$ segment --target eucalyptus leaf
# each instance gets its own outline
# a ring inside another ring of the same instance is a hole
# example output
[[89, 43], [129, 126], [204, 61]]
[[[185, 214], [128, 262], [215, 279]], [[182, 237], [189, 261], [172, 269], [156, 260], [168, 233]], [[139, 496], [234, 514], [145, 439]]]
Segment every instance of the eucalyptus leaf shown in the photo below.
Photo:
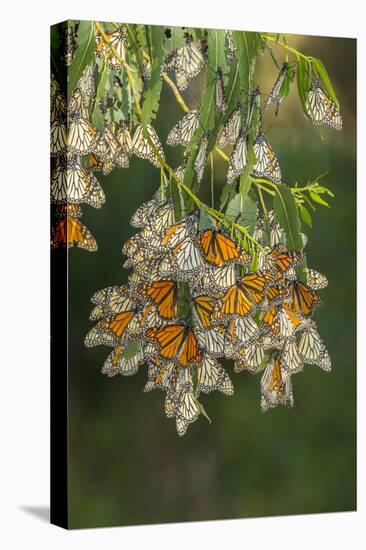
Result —
[[304, 205], [300, 204], [299, 207], [300, 214], [304, 222], [310, 227], [312, 227], [312, 219], [310, 214], [308, 210]]
[[139, 339], [128, 342], [126, 346], [122, 352], [121, 355], [122, 358], [129, 359], [136, 355], [140, 350], [144, 342], [140, 339]]
[[94, 33], [94, 23], [87, 21], [80, 21], [77, 36], [77, 47], [68, 75], [68, 97], [70, 97], [76, 86], [78, 81], [87, 65], [93, 61], [96, 44]]
[[286, 236], [286, 245], [289, 250], [300, 251], [303, 249], [303, 243], [300, 232], [300, 223], [296, 203], [293, 195], [290, 189], [286, 185], [282, 184], [276, 187], [276, 193], [274, 199], [274, 208], [277, 220], [285, 232]]
[[321, 60], [313, 57], [312, 63], [313, 61], [313, 66], [316, 73], [320, 78], [324, 84], [326, 90], [336, 105], [337, 109], [339, 109], [339, 103], [335, 93], [330, 79], [328, 73], [325, 68]]
[[164, 30], [162, 26], [149, 26], [149, 30], [151, 47], [151, 77], [143, 94], [143, 103], [141, 115], [141, 122], [145, 130], [148, 124], [150, 124], [156, 117], [159, 107], [160, 96], [162, 87], [161, 70], [161, 65], [163, 64], [164, 52], [163, 46], [164, 44]]

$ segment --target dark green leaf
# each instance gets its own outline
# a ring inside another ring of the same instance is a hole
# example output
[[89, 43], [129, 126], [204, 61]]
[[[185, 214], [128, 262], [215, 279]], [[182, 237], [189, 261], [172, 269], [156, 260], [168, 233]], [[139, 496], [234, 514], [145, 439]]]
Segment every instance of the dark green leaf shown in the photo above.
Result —
[[126, 346], [121, 354], [121, 357], [127, 359], [131, 358], [137, 354], [141, 348], [143, 343], [141, 339], [137, 339], [139, 340], [134, 340], [129, 342]]
[[312, 219], [310, 214], [308, 210], [304, 205], [300, 204], [299, 205], [299, 210], [302, 218], [305, 223], [310, 227], [312, 227]]
[[300, 225], [296, 203], [291, 190], [286, 185], [282, 184], [276, 187], [276, 193], [274, 199], [274, 208], [277, 219], [280, 225], [284, 229], [286, 236], [286, 245], [289, 250], [300, 251], [303, 249], [303, 243], [300, 232]]
[[339, 109], [339, 103], [333, 88], [331, 81], [327, 72], [321, 60], [313, 57], [313, 64], [314, 70], [324, 84], [326, 90], [338, 109]]
[[164, 51], [163, 47], [164, 43], [164, 30], [162, 26], [157, 26], [149, 26], [149, 32], [151, 47], [151, 77], [143, 94], [143, 103], [141, 117], [141, 122], [144, 128], [155, 118], [159, 108], [159, 103], [162, 86], [161, 71], [161, 66], [163, 62], [164, 55]]
[[106, 86], [110, 72], [105, 62], [101, 61], [98, 65], [98, 80], [95, 97], [91, 120], [93, 124], [97, 130], [102, 130], [104, 126], [104, 116], [100, 110], [100, 99], [105, 96], [106, 90]]
[[309, 191], [310, 196], [313, 201], [323, 206], [330, 208], [330, 205], [316, 193]]
[[67, 21], [51, 26], [50, 38], [51, 54], [51, 70], [59, 85], [65, 97], [67, 96], [67, 74], [66, 67], [64, 61], [64, 48], [63, 41], [62, 37], [69, 22]]
[[308, 63], [303, 58], [299, 58], [297, 65], [297, 85], [299, 98], [302, 105], [303, 111], [308, 118], [308, 114], [306, 108], [307, 94], [311, 87], [311, 80], [310, 67]]
[[77, 48], [68, 75], [68, 97], [70, 97], [76, 86], [78, 81], [87, 65], [93, 61], [96, 44], [94, 33], [94, 23], [87, 21], [80, 21], [77, 36]]

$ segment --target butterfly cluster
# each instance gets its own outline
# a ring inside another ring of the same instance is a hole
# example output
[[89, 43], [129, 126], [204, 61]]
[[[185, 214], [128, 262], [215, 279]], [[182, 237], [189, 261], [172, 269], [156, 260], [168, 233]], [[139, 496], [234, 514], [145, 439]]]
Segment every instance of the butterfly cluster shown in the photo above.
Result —
[[[50, 138], [51, 160], [51, 203], [53, 207], [53, 224], [50, 244], [54, 248], [65, 246], [75, 246], [91, 251], [97, 250], [97, 242], [91, 233], [79, 219], [82, 215], [81, 205], [86, 204], [98, 209], [105, 203], [105, 194], [95, 175], [98, 171], [107, 176], [114, 168], [128, 168], [130, 158], [132, 154], [152, 162], [155, 166], [159, 166], [156, 156], [147, 138], [144, 137], [141, 124], [136, 125], [132, 139], [129, 124], [126, 120], [106, 122], [102, 130], [98, 132], [91, 121], [91, 113], [95, 98], [96, 79], [96, 68], [94, 63], [90, 63], [85, 68], [68, 102], [55, 77], [51, 73], [51, 119]], [[123, 69], [123, 64], [119, 62], [101, 36], [97, 34], [95, 57], [102, 58], [110, 70], [117, 71]], [[116, 32], [107, 33], [108, 40], [123, 61], [125, 57], [125, 31], [121, 26]], [[149, 136], [162, 158], [165, 158], [160, 141], [153, 127], [148, 124], [147, 131]], [[100, 104], [100, 108], [103, 113], [105, 108]]]
[[106, 345], [113, 348], [101, 371], [108, 376], [135, 374], [142, 364], [146, 370], [145, 391], [160, 389], [165, 393], [165, 413], [168, 418], [175, 418], [178, 434], [183, 436], [189, 425], [206, 412], [199, 400], [200, 394], [217, 390], [227, 395], [233, 395], [233, 384], [219, 359], [234, 360], [234, 372], [261, 373], [261, 405], [263, 410], [280, 405], [293, 406], [291, 375], [301, 371], [306, 363], [318, 365], [325, 370], [330, 370], [331, 364], [329, 355], [312, 318], [314, 310], [321, 303], [317, 291], [328, 284], [324, 275], [304, 267], [304, 253], [287, 250], [284, 244], [284, 235], [272, 212], [258, 220], [254, 235], [261, 246], [255, 258], [222, 228], [212, 225], [204, 227], [201, 213], [196, 211], [176, 222], [172, 201], [155, 197], [136, 211], [130, 224], [139, 231], [126, 242], [122, 250], [126, 258], [124, 267], [131, 270], [126, 284], [119, 286], [109, 287], [95, 293], [91, 299], [94, 306], [89, 319], [97, 322], [87, 335], [85, 341], [86, 346]]

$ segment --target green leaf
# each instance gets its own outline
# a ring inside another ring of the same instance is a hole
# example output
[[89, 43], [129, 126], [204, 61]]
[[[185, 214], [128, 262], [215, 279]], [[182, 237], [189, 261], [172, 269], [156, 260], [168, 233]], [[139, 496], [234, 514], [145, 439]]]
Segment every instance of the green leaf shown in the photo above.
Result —
[[184, 38], [184, 33], [185, 31], [180, 27], [172, 27], [170, 28], [171, 34], [171, 38], [167, 40], [168, 45], [170, 41], [170, 49], [172, 50], [178, 48], [183, 47], [185, 43]]
[[239, 224], [247, 228], [251, 234], [254, 230], [258, 213], [257, 203], [248, 194], [243, 201], [240, 193], [237, 193], [229, 203], [225, 214], [233, 220], [238, 219]]
[[121, 354], [121, 357], [127, 359], [131, 358], [137, 354], [141, 348], [143, 343], [142, 339], [138, 339], [136, 340], [130, 341], [126, 346]]
[[274, 208], [277, 220], [286, 233], [286, 245], [289, 250], [300, 251], [303, 249], [303, 243], [300, 232], [300, 224], [295, 199], [290, 189], [286, 185], [282, 184], [276, 187], [276, 193], [274, 199]]
[[301, 216], [304, 222], [310, 227], [312, 227], [312, 219], [310, 214], [308, 210], [304, 205], [300, 204], [298, 205]]
[[206, 411], [202, 403], [197, 400], [196, 399], [196, 404], [198, 407], [202, 415], [207, 419], [210, 424], [211, 422], [211, 420]]
[[324, 84], [326, 90], [331, 98], [334, 102], [339, 111], [339, 103], [333, 88], [331, 81], [327, 72], [321, 60], [313, 57], [312, 61], [315, 73], [317, 74]]
[[240, 87], [239, 68], [239, 64], [237, 59], [234, 60], [230, 68], [227, 84], [225, 88], [225, 92], [227, 101], [227, 108], [225, 113], [221, 122], [223, 126], [226, 123], [232, 112], [236, 107], [239, 101], [241, 91]]
[[313, 201], [323, 206], [330, 208], [330, 205], [316, 193], [309, 191], [310, 196]]
[[106, 89], [106, 84], [107, 84], [110, 71], [103, 60], [98, 66], [98, 80], [94, 102], [94, 107], [92, 113], [91, 120], [93, 124], [97, 130], [102, 130], [104, 126], [104, 115], [101, 113], [99, 105], [100, 99], [105, 95]]
[[64, 61], [64, 54], [63, 41], [62, 37], [65, 30], [69, 22], [67, 21], [51, 26], [50, 32], [50, 36], [51, 70], [59, 85], [65, 97], [67, 96], [67, 73]]
[[293, 71], [292, 66], [288, 65], [285, 76], [280, 88], [278, 95], [280, 97], [286, 97], [289, 95], [290, 89], [290, 85], [292, 81], [293, 75]]
[[96, 44], [94, 33], [94, 23], [87, 21], [80, 21], [77, 36], [77, 42], [78, 46], [75, 53], [68, 75], [68, 97], [70, 97], [74, 89], [86, 66], [93, 61]]
[[214, 225], [211, 218], [207, 213], [205, 210], [201, 210], [200, 214], [199, 229], [201, 231], [205, 230], [206, 229], [212, 228], [215, 226]]
[[[208, 58], [206, 70], [206, 83], [203, 94], [200, 110], [200, 117], [199, 126], [195, 132], [188, 147], [190, 154], [185, 172], [185, 182], [187, 186], [197, 191], [198, 184], [194, 185], [196, 180], [195, 176], [194, 165], [197, 155], [200, 142], [204, 134], [211, 131], [212, 135], [207, 152], [210, 152], [214, 146], [216, 141], [216, 135], [220, 122], [220, 117], [216, 111], [215, 96], [215, 74], [218, 67], [226, 67], [226, 63], [224, 46], [225, 42], [225, 31], [221, 30], [208, 30], [207, 38], [208, 48]], [[187, 200], [187, 213], [192, 209], [193, 205], [191, 200]]]
[[254, 32], [233, 31], [233, 42], [235, 47], [239, 48], [237, 56], [240, 69], [240, 79], [243, 90], [246, 94], [249, 94], [251, 84], [251, 80], [254, 70], [255, 58], [258, 50], [259, 42], [259, 34]]
[[258, 213], [258, 207], [256, 201], [249, 196], [247, 196], [244, 201], [241, 201], [241, 211], [240, 224], [245, 227], [247, 227], [249, 232], [253, 234], [256, 225]]
[[144, 128], [154, 119], [155, 119], [159, 108], [159, 104], [162, 85], [162, 81], [160, 73], [164, 55], [164, 51], [163, 47], [164, 43], [164, 30], [162, 26], [154, 26], [148, 26], [149, 37], [150, 35], [151, 53], [152, 56], [151, 61], [151, 77], [146, 89], [143, 94], [143, 103], [141, 115], [141, 122]]
[[301, 57], [297, 63], [297, 85], [299, 98], [302, 105], [303, 110], [306, 116], [309, 118], [306, 107], [307, 94], [311, 87], [311, 80], [310, 67], [306, 60]]

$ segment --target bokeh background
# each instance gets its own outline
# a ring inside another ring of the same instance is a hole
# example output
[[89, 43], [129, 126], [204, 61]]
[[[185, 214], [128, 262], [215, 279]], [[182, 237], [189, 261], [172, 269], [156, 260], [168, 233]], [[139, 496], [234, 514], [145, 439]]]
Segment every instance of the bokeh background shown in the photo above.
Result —
[[[84, 348], [83, 339], [92, 325], [88, 320], [91, 305], [89, 299], [95, 290], [125, 282], [128, 273], [122, 268], [121, 246], [134, 232], [129, 223], [130, 216], [141, 203], [151, 198], [159, 183], [160, 172], [147, 162], [133, 157], [129, 170], [115, 170], [107, 177], [99, 176], [106, 194], [106, 203], [100, 211], [85, 206], [83, 220], [97, 238], [99, 249], [95, 254], [73, 248], [69, 255], [69, 525], [74, 528], [328, 512], [354, 510], [356, 506], [356, 330], [355, 322], [356, 230], [356, 40], [303, 36], [292, 36], [287, 42], [305, 53], [322, 59], [330, 75], [340, 102], [344, 125], [343, 132], [324, 129], [321, 134], [303, 117], [295, 86], [277, 118], [265, 112], [264, 122], [267, 136], [279, 159], [285, 182], [306, 182], [329, 170], [323, 181], [335, 194], [331, 209], [319, 207], [313, 217], [313, 229], [304, 228], [309, 240], [307, 248], [308, 264], [329, 276], [329, 287], [321, 292], [324, 302], [314, 315], [333, 361], [333, 371], [327, 374], [314, 366], [308, 366], [293, 379], [295, 403], [293, 410], [278, 408], [262, 415], [260, 408], [260, 377], [245, 373], [233, 374], [232, 363], [226, 364], [236, 389], [233, 397], [215, 393], [201, 398], [213, 424], [201, 418], [192, 425], [183, 439], [177, 436], [174, 422], [164, 416], [164, 396], [162, 392], [142, 393], [147, 372], [144, 366], [135, 377], [107, 379], [99, 372], [109, 350], [103, 347], [90, 349]], [[163, 141], [182, 113], [169, 88], [164, 85], [156, 128]], [[267, 53], [259, 59], [255, 78], [263, 93], [269, 93], [278, 71]], [[199, 103], [200, 82], [198, 77], [183, 96], [190, 107]], [[215, 185], [217, 198], [225, 179], [225, 164], [215, 157]], [[183, 149], [165, 147], [168, 163], [178, 165]], [[273, 51], [280, 65], [284, 59], [282, 50], [274, 46]]]

